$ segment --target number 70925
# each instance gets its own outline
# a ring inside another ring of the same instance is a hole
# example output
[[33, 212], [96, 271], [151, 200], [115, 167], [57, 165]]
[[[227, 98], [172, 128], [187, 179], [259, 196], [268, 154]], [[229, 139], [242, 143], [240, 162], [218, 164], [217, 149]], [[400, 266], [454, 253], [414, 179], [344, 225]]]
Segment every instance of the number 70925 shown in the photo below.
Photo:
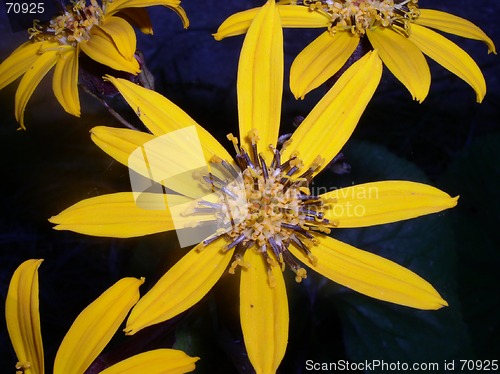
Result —
[[6, 2], [7, 12], [7, 14], [40, 14], [44, 13], [44, 4], [43, 2], [35, 3], [18, 3]]

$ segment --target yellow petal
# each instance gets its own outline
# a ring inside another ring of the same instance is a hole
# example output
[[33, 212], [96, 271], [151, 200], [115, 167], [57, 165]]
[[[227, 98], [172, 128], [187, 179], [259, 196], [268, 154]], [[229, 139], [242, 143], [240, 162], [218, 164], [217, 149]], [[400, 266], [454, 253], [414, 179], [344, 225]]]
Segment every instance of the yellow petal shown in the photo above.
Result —
[[108, 127], [102, 126], [98, 126], [91, 129], [91, 139], [105, 152], [124, 165], [128, 167], [128, 159], [131, 153], [136, 149], [149, 141], [153, 140], [155, 136], [148, 133], [127, 129]]
[[456, 206], [458, 197], [453, 198], [441, 190], [425, 184], [407, 181], [386, 181], [362, 184], [331, 191], [320, 196], [324, 199], [335, 199], [336, 202], [327, 205], [325, 212], [325, 217], [332, 222], [338, 223], [338, 227], [344, 228], [355, 227], [363, 227], [400, 221], [442, 211]]
[[325, 31], [304, 49], [295, 59], [292, 64], [290, 74], [290, 87], [296, 99], [300, 98], [303, 99], [306, 94], [322, 84], [336, 73], [346, 62], [355, 50], [359, 42], [359, 37], [349, 32], [336, 32], [333, 36], [329, 31]]
[[[98, 126], [91, 129], [91, 139], [104, 151], [115, 159], [131, 169], [135, 172], [155, 182], [165, 184], [162, 176], [166, 175], [170, 168], [178, 166], [172, 162], [172, 159], [181, 159], [184, 163], [190, 160], [185, 158], [183, 154], [175, 154], [157, 147], [148, 147], [146, 156], [143, 157], [149, 162], [145, 165], [132, 165], [130, 162], [130, 157], [136, 150], [141, 149], [141, 154], [146, 153], [146, 145], [154, 142], [158, 138], [150, 134], [128, 129], [114, 128], [110, 127]], [[173, 185], [175, 191], [181, 190], [189, 196], [194, 195], [199, 196], [200, 188], [197, 186], [198, 182], [193, 179], [191, 175], [187, 175], [189, 178], [187, 183], [176, 189]], [[155, 171], [153, 176], [151, 169]], [[161, 179], [155, 178], [157, 175]]]
[[176, 105], [166, 98], [154, 91], [142, 87], [123, 79], [119, 79], [107, 76], [107, 79], [116, 87], [149, 130], [155, 135], [160, 136], [176, 130], [190, 126], [195, 126], [197, 131], [198, 136], [202, 145], [207, 163], [214, 154], [228, 161], [233, 158], [225, 149], [211, 134], [198, 124], [186, 113]]
[[125, 318], [131, 308], [139, 298], [139, 286], [145, 281], [134, 278], [123, 278], [109, 288], [79, 314], [66, 334], [57, 352], [54, 364], [54, 374], [83, 374], [111, 339]]
[[281, 18], [282, 26], [288, 28], [321, 28], [330, 26], [331, 20], [327, 14], [311, 10], [307, 7], [290, 5], [277, 5]]
[[174, 317], [188, 309], [202, 299], [210, 290], [223, 274], [232, 256], [233, 249], [223, 253], [221, 249], [226, 243], [219, 239], [205, 247], [201, 244], [195, 247], [182, 258], [157, 282], [155, 286], [142, 297], [132, 311], [127, 321], [125, 332], [131, 335], [148, 326], [162, 322]]
[[195, 362], [200, 359], [197, 357], [191, 357], [179, 350], [169, 349], [157, 349], [132, 356], [100, 372], [100, 374], [136, 374], [140, 373], [155, 374], [180, 374], [190, 372], [195, 369]]
[[[158, 200], [156, 195], [145, 193], [141, 195], [141, 204], [146, 204], [138, 206], [131, 191], [104, 195], [83, 200], [66, 209], [57, 215], [50, 218], [49, 221], [57, 225], [53, 229], [60, 230], [68, 230], [88, 235], [109, 237], [128, 238], [173, 230], [174, 226], [171, 215], [169, 210], [145, 209], [148, 203], [154, 206]], [[174, 195], [167, 198], [177, 199]]]
[[129, 8], [120, 10], [119, 16], [123, 18], [128, 22], [139, 28], [142, 33], [150, 35], [153, 35], [153, 29], [151, 21], [147, 10], [142, 8]]
[[[325, 14], [311, 10], [307, 7], [301, 6], [277, 5], [283, 27], [292, 28], [315, 28], [328, 27], [331, 22]], [[216, 40], [221, 40], [226, 37], [238, 35], [246, 33], [253, 19], [254, 19], [260, 8], [260, 7], [236, 13], [227, 18], [219, 27], [216, 34], [212, 34]]]
[[82, 51], [88, 56], [97, 62], [116, 70], [128, 72], [132, 74], [138, 74], [140, 70], [139, 64], [133, 56], [126, 58], [120, 52], [118, 47], [113, 40], [111, 36], [98, 26], [96, 26], [91, 29], [91, 37], [89, 40], [85, 40], [79, 43]]
[[359, 249], [329, 237], [323, 236], [318, 237], [319, 245], [312, 248], [313, 255], [317, 258], [317, 266], [312, 265], [309, 259], [299, 250], [291, 246], [289, 251], [312, 269], [333, 281], [366, 295], [378, 299], [423, 310], [436, 310], [448, 305], [441, 297], [431, 284], [409, 270], [395, 263], [377, 255]]
[[486, 84], [482, 72], [473, 59], [463, 50], [451, 41], [437, 33], [425, 27], [416, 24], [412, 24], [409, 40], [415, 44], [421, 51], [451, 72], [455, 74], [469, 84], [476, 92], [477, 98], [477, 102], [481, 103], [486, 93]]
[[430, 70], [426, 60], [419, 48], [406, 38], [390, 29], [382, 27], [371, 29], [367, 29], [366, 33], [371, 44], [378, 52], [383, 62], [400, 82], [410, 91], [414, 100], [421, 102], [425, 99], [429, 91], [431, 80]]
[[248, 268], [241, 268], [240, 297], [240, 316], [245, 345], [250, 360], [257, 374], [262, 373], [275, 373], [283, 358], [287, 346], [289, 321], [288, 304], [285, 285], [281, 269], [277, 266], [271, 267], [273, 287], [270, 286], [267, 268], [262, 255], [253, 250], [247, 250], [244, 256], [244, 261], [248, 264]]
[[189, 27], [190, 23], [190, 22], [187, 15], [185, 11], [182, 7], [178, 6], [174, 6], [164, 5], [166, 7], [172, 10], [181, 18], [183, 25], [184, 29], [186, 29]]
[[78, 88], [78, 49], [68, 46], [62, 52], [55, 66], [52, 84], [54, 93], [58, 101], [65, 110], [67, 112], [78, 117], [80, 116], [80, 106]]
[[268, 145], [276, 146], [280, 124], [284, 61], [283, 60], [283, 36], [279, 17], [274, 0], [270, 0], [263, 6], [254, 19], [243, 42], [238, 68], [237, 89], [240, 139], [250, 150], [251, 144], [247, 136], [252, 129], [256, 129], [260, 138], [260, 145], [263, 152], [272, 155]]
[[257, 7], [248, 10], [236, 13], [228, 17], [218, 28], [217, 32], [213, 36], [215, 40], [219, 41], [227, 37], [232, 36], [240, 35], [246, 33], [252, 21], [255, 17], [258, 12], [261, 8]]
[[[100, 126], [91, 129], [91, 139], [108, 154], [135, 172], [174, 191], [193, 198], [198, 198], [208, 193], [206, 186], [200, 183], [199, 178], [193, 172], [198, 171], [208, 173], [204, 168], [206, 161], [202, 152], [190, 152], [190, 148], [196, 148], [189, 142], [178, 143], [175, 148], [167, 150], [163, 147], [167, 142], [153, 135], [133, 130]], [[150, 191], [160, 193], [161, 191]]]
[[[5, 313], [8, 333], [20, 364], [29, 364], [30, 368], [23, 372], [33, 374], [44, 374], [44, 356], [41, 332], [39, 310], [39, 303], [38, 268], [43, 260], [27, 260], [20, 265], [13, 274], [9, 287], [5, 303]], [[9, 366], [9, 370], [14, 368], [14, 363]]]
[[20, 124], [23, 129], [25, 128], [24, 123], [24, 112], [27, 104], [35, 89], [43, 78], [59, 59], [59, 49], [50, 49], [44, 51], [28, 69], [21, 80], [15, 95], [15, 115], [16, 119]]
[[488, 47], [488, 53], [492, 52], [496, 54], [495, 46], [493, 42], [481, 29], [471, 22], [462, 18], [445, 12], [428, 9], [420, 9], [420, 15], [415, 21], [417, 24], [428, 27], [463, 37], [483, 41]]
[[335, 84], [313, 109], [293, 134], [291, 138], [291, 143], [282, 153], [282, 160], [290, 158], [292, 154], [297, 153], [299, 158], [303, 161], [306, 168], [310, 166], [319, 155], [326, 160], [316, 172], [317, 173], [335, 157], [349, 138], [354, 130], [360, 117], [378, 85], [382, 72], [382, 63], [375, 50], [368, 53], [346, 70]]
[[106, 17], [100, 27], [103, 31], [111, 37], [119, 52], [125, 59], [132, 62], [135, 60], [134, 55], [136, 48], [136, 36], [133, 27], [121, 17]]
[[178, 0], [117, 0], [115, 1], [106, 3], [105, 7], [105, 11], [106, 15], [115, 13], [120, 10], [128, 8], [142, 8], [151, 6], [160, 5], [172, 7], [179, 7], [182, 1]]
[[180, 6], [181, 0], [118, 0], [114, 1], [105, 3], [105, 15], [111, 15], [128, 8], [141, 8], [160, 5], [160, 6], [164, 6], [172, 10], [178, 14], [181, 19], [183, 23], [184, 28], [187, 28], [189, 25], [189, 21], [184, 9]]
[[4, 61], [0, 65], [0, 89], [2, 89], [26, 72], [29, 67], [40, 57], [39, 51], [47, 45], [53, 45], [53, 43], [37, 42], [28, 41], [20, 46]]

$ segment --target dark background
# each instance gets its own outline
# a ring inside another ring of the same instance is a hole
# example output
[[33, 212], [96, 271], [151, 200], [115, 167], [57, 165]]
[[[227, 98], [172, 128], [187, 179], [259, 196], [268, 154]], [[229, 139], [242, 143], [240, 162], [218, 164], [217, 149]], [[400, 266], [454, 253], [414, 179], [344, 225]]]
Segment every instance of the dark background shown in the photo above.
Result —
[[[320, 186], [337, 186], [388, 179], [405, 179], [429, 183], [460, 197], [457, 209], [405, 222], [354, 230], [338, 230], [333, 235], [358, 247], [377, 253], [413, 270], [433, 284], [451, 306], [438, 311], [419, 311], [370, 299], [309, 273], [307, 281], [298, 286], [287, 273], [287, 286], [290, 302], [290, 333], [287, 353], [280, 369], [285, 373], [304, 372], [306, 359], [330, 363], [342, 359], [354, 362], [377, 359], [387, 362], [436, 362], [441, 364], [455, 360], [455, 371], [460, 368], [459, 359], [496, 359], [500, 356], [499, 283], [500, 253], [498, 186], [500, 181], [500, 88], [499, 57], [488, 54], [484, 43], [450, 36], [475, 59], [485, 75], [488, 91], [482, 104], [475, 103], [475, 93], [467, 84], [430, 60], [432, 76], [431, 92], [423, 104], [414, 103], [405, 88], [385, 69], [381, 84], [344, 152], [353, 172], [340, 176], [327, 169], [316, 182]], [[12, 272], [22, 261], [32, 258], [45, 258], [40, 270], [40, 308], [47, 368], [50, 372], [58, 345], [77, 314], [111, 284], [125, 276], [146, 276], [145, 292], [185, 251], [178, 248], [176, 236], [168, 233], [126, 240], [88, 237], [74, 233], [53, 231], [47, 219], [79, 200], [101, 194], [130, 190], [127, 169], [114, 161], [91, 142], [88, 130], [97, 125], [120, 126], [98, 103], [80, 91], [83, 115], [80, 119], [66, 115], [53, 96], [50, 79], [45, 79], [32, 96], [26, 111], [27, 131], [18, 131], [14, 116], [14, 97], [17, 82], [0, 91], [0, 163], [1, 177], [0, 258], [0, 372], [13, 372], [16, 359], [7, 335], [2, 309]], [[181, 107], [225, 144], [225, 134], [237, 131], [235, 84], [241, 36], [217, 42], [211, 36], [226, 17], [237, 11], [260, 5], [262, 1], [183, 1], [192, 25], [185, 31], [178, 17], [168, 9], [152, 8], [155, 36], [138, 35], [138, 47], [145, 53], [147, 64], [156, 78], [156, 89]], [[251, 372], [242, 347], [238, 313], [238, 276], [225, 275], [213, 291], [190, 311], [173, 320], [147, 330], [133, 338], [118, 336], [108, 347], [102, 360], [112, 362], [137, 350], [173, 345], [203, 359], [196, 364], [201, 372]], [[443, 10], [467, 18], [479, 26], [500, 46], [498, 22], [500, 3], [496, 0], [473, 1], [457, 0], [434, 1], [420, 0], [420, 6]], [[306, 115], [325, 91], [320, 87], [301, 101], [295, 101], [286, 86], [283, 99], [282, 133], [292, 132], [294, 116]], [[28, 37], [25, 32], [13, 32], [1, 3], [0, 8], [0, 60], [4, 59]], [[317, 35], [317, 31], [285, 30], [285, 73], [298, 52]], [[116, 108], [127, 109], [118, 99]]]

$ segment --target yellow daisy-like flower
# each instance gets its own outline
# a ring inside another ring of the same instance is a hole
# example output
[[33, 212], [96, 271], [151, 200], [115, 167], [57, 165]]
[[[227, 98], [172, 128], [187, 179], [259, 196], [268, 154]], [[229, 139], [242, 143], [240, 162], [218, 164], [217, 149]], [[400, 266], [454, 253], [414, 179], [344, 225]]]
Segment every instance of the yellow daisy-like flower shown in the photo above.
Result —
[[140, 72], [140, 65], [134, 56], [136, 49], [136, 38], [133, 28], [125, 19], [135, 24], [144, 32], [152, 35], [152, 28], [147, 12], [143, 7], [162, 5], [174, 10], [181, 18], [185, 28], [190, 24], [179, 0], [102, 0], [102, 6], [95, 0], [91, 0], [88, 6], [85, 0], [77, 0], [66, 7], [63, 14], [53, 18], [47, 25], [40, 25], [35, 21], [34, 26], [28, 30], [31, 39], [19, 47], [0, 65], [0, 90], [24, 74], [15, 95], [15, 117], [24, 130], [24, 112], [28, 101], [43, 77], [55, 66], [52, 84], [53, 91], [58, 101], [65, 111], [75, 116], [80, 116], [80, 106], [78, 90], [78, 56], [81, 51], [95, 61], [116, 70], [127, 72], [135, 75]]
[[[486, 84], [481, 71], [473, 59], [462, 49], [454, 43], [431, 29], [435, 29], [467, 38], [480, 40], [486, 43], [489, 52], [497, 53], [491, 39], [479, 28], [471, 22], [459, 17], [445, 12], [428, 9], [419, 9], [417, 0], [305, 0], [303, 1], [283, 1], [278, 7], [281, 16], [283, 27], [300, 28], [328, 28], [299, 54], [293, 62], [290, 73], [290, 87], [296, 98], [303, 98], [309, 92], [322, 84], [342, 68], [357, 48], [361, 48], [367, 39], [373, 48], [378, 50], [379, 55], [385, 65], [408, 90], [414, 99], [422, 102], [426, 97], [430, 88], [431, 76], [424, 54], [432, 59], [465, 81], [475, 90], [477, 102], [482, 102], [486, 92]], [[246, 32], [259, 7], [234, 14], [224, 21], [214, 36], [218, 40]]]
[[[73, 323], [63, 340], [56, 355], [53, 374], [83, 374], [111, 339], [132, 307], [139, 300], [139, 287], [144, 281], [134, 278], [122, 278], [82, 311]], [[27, 260], [19, 266], [12, 276], [6, 300], [6, 319], [8, 332], [19, 362], [16, 365], [17, 374], [44, 374], [44, 358], [39, 311], [38, 268], [43, 260]], [[197, 357], [190, 357], [181, 351], [170, 349], [157, 349], [133, 356], [110, 367], [101, 372], [105, 374], [184, 373], [194, 370]]]
[[[132, 168], [130, 155], [172, 132], [194, 126], [201, 143], [203, 157], [210, 170], [208, 175], [195, 175], [173, 181], [154, 180], [169, 189], [167, 194], [142, 193], [143, 203], [158, 198], [169, 203], [167, 210], [147, 210], [136, 203], [137, 194], [130, 192], [116, 193], [83, 200], [50, 219], [58, 230], [70, 230], [84, 234], [124, 238], [151, 234], [176, 229], [175, 218], [183, 218], [203, 224], [215, 219], [221, 228], [205, 239], [178, 261], [138, 303], [131, 312], [125, 330], [130, 335], [146, 327], [167, 320], [186, 310], [201, 300], [228, 269], [230, 274], [241, 266], [240, 299], [240, 316], [245, 345], [251, 362], [257, 373], [271, 373], [276, 371], [285, 353], [288, 336], [288, 302], [282, 271], [287, 267], [295, 273], [298, 283], [308, 275], [300, 263], [332, 280], [371, 297], [419, 309], [439, 309], [447, 304], [430, 284], [414, 273], [391, 261], [341, 242], [327, 235], [334, 228], [361, 227], [403, 220], [441, 211], [456, 206], [457, 199], [431, 186], [407, 181], [376, 182], [340, 189], [316, 196], [307, 188], [310, 182], [337, 154], [350, 136], [381, 78], [382, 65], [376, 51], [369, 53], [350, 67], [304, 120], [283, 148], [277, 150], [283, 80], [283, 43], [279, 13], [274, 1], [268, 1], [256, 15], [245, 38], [239, 62], [237, 87], [240, 141], [232, 135], [228, 136], [236, 152], [235, 162], [218, 141], [177, 106], [159, 94], [122, 79], [109, 78], [148, 128], [151, 134], [125, 129], [98, 127], [92, 129], [92, 140], [116, 160]], [[160, 146], [147, 153], [147, 164], [168, 169], [191, 162], [194, 144], [186, 141], [180, 154]], [[207, 190], [220, 190], [215, 199], [199, 199], [187, 210], [176, 212], [178, 203]], [[244, 204], [249, 209], [241, 218], [235, 215]], [[362, 214], [353, 214], [348, 207], [362, 206]], [[138, 167], [135, 172], [148, 176], [148, 170]], [[239, 176], [243, 182], [234, 184], [227, 181]]]

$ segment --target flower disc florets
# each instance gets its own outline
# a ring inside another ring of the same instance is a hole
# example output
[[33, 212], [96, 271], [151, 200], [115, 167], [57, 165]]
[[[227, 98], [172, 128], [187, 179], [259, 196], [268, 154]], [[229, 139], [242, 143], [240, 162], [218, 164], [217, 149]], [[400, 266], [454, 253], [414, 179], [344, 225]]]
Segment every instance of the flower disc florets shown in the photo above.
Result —
[[91, 4], [86, 6], [86, 0], [79, 0], [73, 2], [64, 9], [64, 13], [50, 20], [48, 24], [44, 25], [40, 25], [35, 19], [33, 27], [28, 30], [30, 37], [37, 41], [46, 41], [57, 42], [62, 45], [69, 45], [75, 47], [79, 42], [90, 39], [90, 31], [93, 26], [101, 24], [104, 12], [102, 7], [98, 4], [96, 0], [90, 0]]
[[304, 0], [303, 4], [310, 7], [311, 10], [315, 10], [324, 13], [331, 18], [331, 25], [330, 29], [332, 33], [339, 31], [350, 31], [354, 34], [361, 36], [365, 34], [366, 30], [377, 26], [388, 27], [393, 27], [401, 31], [402, 33], [407, 34], [410, 22], [419, 16], [418, 5], [417, 7], [418, 0], [323, 0], [319, 1], [309, 0]]
[[[281, 154], [287, 144], [284, 144], [281, 150], [273, 149], [274, 157], [268, 165], [263, 155], [258, 153], [257, 145], [258, 137], [255, 130], [248, 135], [252, 145], [249, 153], [239, 145], [237, 140], [231, 133], [228, 137], [235, 147], [237, 167], [215, 156], [211, 161], [212, 165], [222, 171], [229, 179], [223, 180], [210, 173], [202, 179], [219, 193], [219, 201], [215, 203], [202, 200], [197, 202], [196, 213], [214, 213], [218, 222], [219, 232], [202, 242], [206, 245], [224, 236], [228, 242], [224, 250], [235, 248], [234, 260], [229, 271], [232, 274], [237, 266], [247, 267], [242, 258], [246, 250], [252, 248], [262, 255], [268, 267], [269, 281], [272, 287], [274, 281], [271, 275], [271, 266], [281, 266], [283, 271], [287, 264], [296, 274], [295, 278], [298, 283], [307, 276], [305, 271], [294, 259], [288, 249], [289, 245], [294, 245], [310, 258], [314, 265], [317, 261], [309, 249], [318, 243], [313, 233], [328, 234], [335, 224], [324, 218], [324, 202], [320, 197], [312, 195], [308, 187], [314, 173], [320, 166], [322, 161], [319, 157], [309, 168], [304, 169], [299, 157], [293, 156], [282, 163]], [[299, 170], [306, 170], [298, 176]], [[230, 182], [239, 179], [238, 183]]]

